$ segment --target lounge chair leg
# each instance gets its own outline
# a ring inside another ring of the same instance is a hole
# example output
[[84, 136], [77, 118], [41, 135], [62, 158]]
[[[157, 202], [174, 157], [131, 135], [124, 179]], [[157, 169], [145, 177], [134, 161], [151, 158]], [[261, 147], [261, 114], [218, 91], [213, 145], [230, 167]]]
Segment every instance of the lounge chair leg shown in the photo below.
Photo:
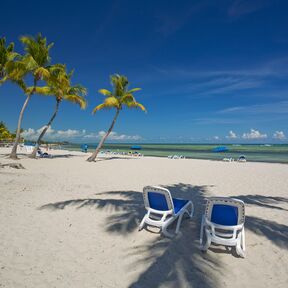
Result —
[[238, 240], [236, 246], [236, 252], [240, 257], [245, 258], [245, 254], [242, 248], [241, 249], [242, 236], [242, 232], [240, 232], [240, 234], [238, 236]]
[[174, 235], [168, 232], [167, 229], [167, 225], [166, 225], [162, 227], [162, 231], [163, 235], [169, 238], [172, 238]]
[[181, 214], [178, 219], [176, 228], [175, 233], [178, 234], [182, 220], [183, 216], [185, 212]]
[[[184, 214], [187, 213], [189, 218], [191, 219], [193, 217], [194, 213], [194, 207], [192, 202], [190, 200], [190, 202], [187, 206], [187, 207], [184, 212]], [[191, 206], [190, 211], [192, 212], [189, 212], [189, 204]]]
[[146, 216], [147, 215], [145, 215], [142, 220], [139, 226], [138, 231], [141, 231], [143, 228], [145, 224]]
[[203, 249], [201, 248], [203, 245], [203, 239], [204, 225], [204, 217], [202, 217], [201, 225], [200, 234], [200, 249]]
[[191, 208], [191, 213], [189, 214], [190, 218], [192, 218], [194, 214], [194, 206], [192, 202], [190, 202]]
[[246, 250], [245, 245], [246, 247], [245, 240], [245, 231], [243, 226], [242, 235], [241, 234], [242, 238], [241, 236], [242, 240], [242, 249], [245, 253], [245, 248]]
[[201, 250], [203, 251], [207, 251], [211, 244], [211, 237], [210, 232], [205, 229], [206, 237], [206, 241], [205, 245], [202, 245]]

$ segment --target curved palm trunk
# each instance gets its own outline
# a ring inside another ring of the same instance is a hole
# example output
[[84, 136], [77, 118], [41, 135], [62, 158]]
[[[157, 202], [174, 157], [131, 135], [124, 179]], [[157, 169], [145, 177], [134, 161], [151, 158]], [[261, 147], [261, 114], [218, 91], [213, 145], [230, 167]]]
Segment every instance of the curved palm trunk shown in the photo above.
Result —
[[115, 123], [120, 111], [120, 109], [117, 109], [117, 111], [115, 115], [112, 123], [108, 131], [107, 132], [102, 138], [97, 147], [95, 151], [87, 160], [89, 162], [95, 161], [96, 158], [107, 137], [108, 137], [112, 130], [115, 124]]
[[29, 156], [29, 158], [33, 158], [35, 159], [37, 154], [38, 148], [39, 150], [40, 143], [46, 132], [51, 125], [55, 118], [58, 112], [60, 101], [61, 100], [55, 100], [57, 101], [56, 103], [55, 110], [52, 116], [46, 126], [42, 131], [37, 140], [34, 148], [32, 153]]
[[23, 105], [19, 116], [17, 128], [15, 140], [14, 144], [12, 148], [12, 150], [9, 157], [12, 159], [17, 159], [17, 148], [20, 140], [21, 126], [24, 113], [25, 110], [31, 97], [34, 93], [36, 88], [37, 82], [36, 78], [35, 80], [34, 78], [34, 83], [32, 92], [28, 95]]
[[17, 148], [20, 140], [21, 126], [22, 120], [24, 113], [25, 110], [32, 95], [31, 93], [30, 95], [28, 95], [23, 105], [19, 116], [16, 135], [14, 142], [14, 146], [13, 144], [12, 150], [9, 157], [12, 159], [17, 159]]

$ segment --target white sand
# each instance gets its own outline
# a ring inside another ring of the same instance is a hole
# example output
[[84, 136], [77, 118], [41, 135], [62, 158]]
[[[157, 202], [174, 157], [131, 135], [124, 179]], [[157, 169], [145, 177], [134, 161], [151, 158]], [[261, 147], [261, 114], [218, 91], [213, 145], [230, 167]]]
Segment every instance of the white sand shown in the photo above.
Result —
[[[118, 287], [147, 287], [287, 287], [288, 279], [288, 166], [280, 164], [221, 162], [202, 160], [175, 160], [147, 157], [140, 159], [103, 159], [94, 164], [86, 162], [87, 155], [78, 152], [52, 151], [58, 158], [33, 160], [22, 157], [20, 163], [27, 169], [0, 168], [0, 287]], [[247, 257], [243, 259], [236, 257], [234, 252], [227, 251], [221, 246], [215, 246], [203, 255], [199, 249], [199, 229], [204, 199], [209, 195], [230, 196], [238, 197], [246, 203], [246, 226]], [[146, 231], [137, 232], [137, 227], [144, 214], [141, 190], [146, 185], [161, 185], [169, 188], [175, 197], [191, 199], [196, 207], [196, 214], [193, 220], [184, 220], [179, 235], [172, 239], [166, 239], [158, 234]], [[9, 150], [0, 148], [0, 163], [14, 162], [3, 157]]]

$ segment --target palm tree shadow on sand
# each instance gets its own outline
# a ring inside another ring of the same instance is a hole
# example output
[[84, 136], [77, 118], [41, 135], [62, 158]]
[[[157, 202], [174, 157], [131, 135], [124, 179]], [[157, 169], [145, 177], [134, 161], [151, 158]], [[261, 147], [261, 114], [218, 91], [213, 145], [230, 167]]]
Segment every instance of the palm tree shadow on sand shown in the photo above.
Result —
[[[283, 224], [278, 223], [272, 219], [264, 219], [259, 217], [251, 216], [245, 216], [245, 228], [260, 236], [264, 237], [275, 245], [283, 249], [288, 249], [288, 226]], [[245, 206], [251, 205], [266, 209], [275, 210], [283, 213], [287, 213], [288, 198], [282, 197], [273, 196], [253, 195], [237, 195], [232, 198], [237, 198], [243, 201], [247, 205]], [[286, 204], [286, 207], [281, 207]]]
[[[127, 257], [132, 256], [142, 259], [131, 265], [130, 269], [136, 265], [148, 266], [129, 287], [131, 288], [152, 287], [202, 287], [206, 288], [215, 287], [222, 287], [221, 281], [226, 270], [225, 267], [217, 257], [217, 253], [232, 253], [223, 247], [212, 247], [210, 253], [204, 254], [199, 250], [199, 236], [201, 217], [204, 211], [205, 198], [210, 196], [208, 190], [208, 186], [195, 186], [180, 183], [170, 186], [164, 186], [171, 191], [173, 197], [186, 199], [193, 201], [195, 208], [195, 213], [192, 220], [183, 220], [179, 234], [175, 237], [171, 239], [165, 238], [160, 235], [144, 245], [140, 246], [139, 245], [127, 252]], [[137, 191], [111, 191], [96, 195], [100, 198], [104, 197], [108, 197], [104, 199], [91, 198], [85, 199], [77, 199], [43, 205], [40, 209], [46, 209], [55, 210], [64, 209], [68, 206], [74, 206], [78, 209], [88, 208], [92, 206], [98, 209], [107, 209], [115, 211], [112, 216], [108, 216], [106, 226], [107, 232], [125, 235], [132, 233], [136, 230], [145, 212], [143, 202], [142, 193]], [[255, 217], [247, 217], [245, 228], [270, 240], [276, 245], [288, 249], [288, 226], [283, 225], [270, 221]], [[106, 199], [113, 196], [117, 199]], [[142, 231], [138, 233], [146, 233], [148, 232]], [[171, 230], [175, 228], [172, 225]]]

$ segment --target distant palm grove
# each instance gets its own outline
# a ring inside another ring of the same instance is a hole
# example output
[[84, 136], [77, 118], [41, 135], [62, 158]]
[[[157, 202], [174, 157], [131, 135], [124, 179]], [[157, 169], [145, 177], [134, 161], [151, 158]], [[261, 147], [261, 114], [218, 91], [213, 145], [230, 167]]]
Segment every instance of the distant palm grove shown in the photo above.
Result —
[[[12, 159], [18, 159], [17, 154], [18, 145], [22, 142], [21, 136], [24, 113], [33, 95], [54, 97], [55, 101], [55, 106], [54, 111], [47, 112], [47, 121], [36, 142], [33, 151], [29, 156], [31, 158], [36, 158], [38, 150], [46, 132], [53, 122], [57, 114], [62, 101], [68, 101], [75, 104], [78, 104], [81, 109], [85, 109], [87, 105], [86, 97], [87, 93], [87, 89], [79, 84], [72, 84], [73, 70], [68, 72], [65, 64], [56, 63], [52, 63], [49, 53], [54, 44], [52, 43], [47, 43], [47, 39], [39, 33], [36, 37], [30, 36], [22, 36], [18, 39], [23, 44], [24, 50], [22, 54], [14, 50], [14, 43], [6, 44], [6, 38], [0, 38], [0, 86], [9, 81], [18, 86], [23, 92], [25, 96], [25, 100], [20, 110], [16, 132], [14, 134], [9, 131], [3, 122], [1, 122], [0, 129], [0, 141], [4, 140], [13, 142], [13, 146], [9, 157]], [[136, 108], [146, 111], [145, 107], [135, 99], [133, 93], [141, 89], [140, 88], [128, 89], [129, 83], [126, 76], [115, 74], [110, 77], [113, 90], [100, 89], [99, 92], [105, 96], [104, 102], [93, 109], [93, 113], [99, 110], [113, 108], [116, 112], [111, 125], [107, 132], [99, 142], [95, 152], [86, 160], [90, 162], [95, 160], [99, 151], [112, 130], [119, 114], [123, 107]]]

